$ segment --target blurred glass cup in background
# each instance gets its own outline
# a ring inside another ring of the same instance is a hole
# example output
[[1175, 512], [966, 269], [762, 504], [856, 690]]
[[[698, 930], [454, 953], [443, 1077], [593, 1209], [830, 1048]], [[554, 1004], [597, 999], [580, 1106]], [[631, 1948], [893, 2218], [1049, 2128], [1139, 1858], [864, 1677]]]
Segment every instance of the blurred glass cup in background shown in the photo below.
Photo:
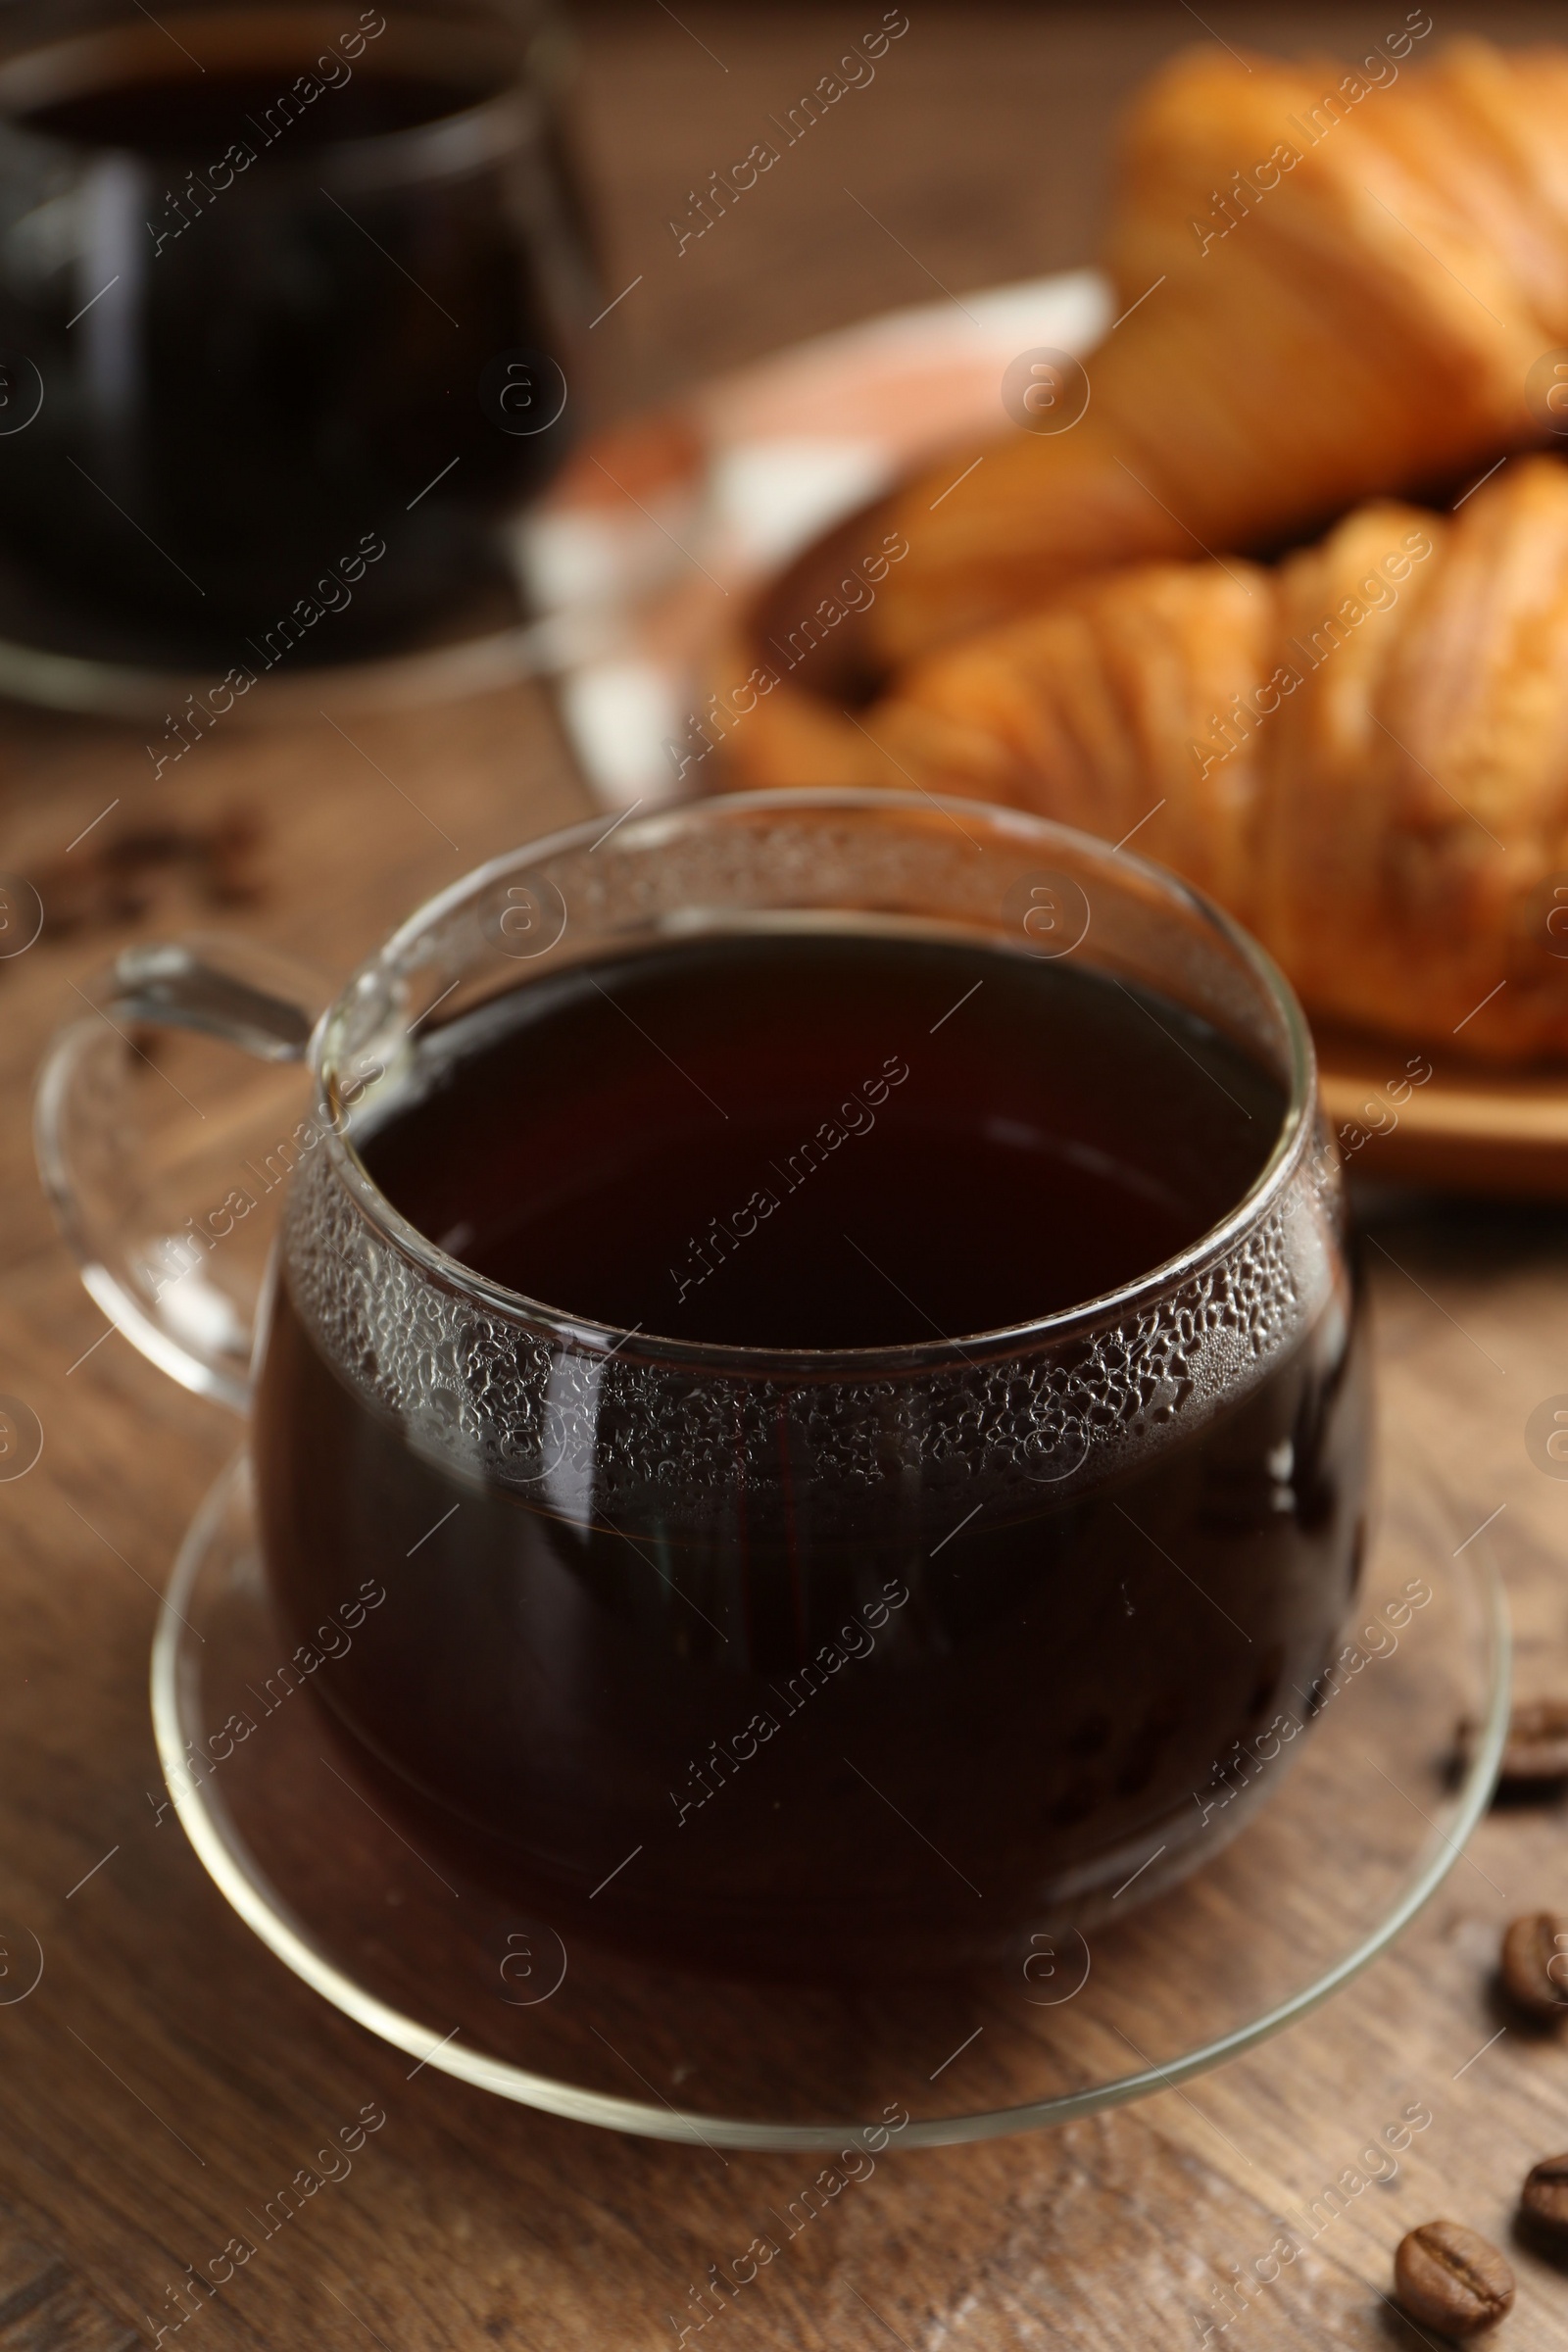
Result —
[[361, 660], [469, 626], [516, 598], [505, 528], [556, 472], [573, 429], [583, 339], [601, 301], [561, 120], [568, 51], [558, 23], [532, 0], [176, 6], [153, 18], [131, 0], [24, 0], [0, 27], [0, 636], [78, 658], [166, 668], [235, 664], [234, 694], [275, 666]]

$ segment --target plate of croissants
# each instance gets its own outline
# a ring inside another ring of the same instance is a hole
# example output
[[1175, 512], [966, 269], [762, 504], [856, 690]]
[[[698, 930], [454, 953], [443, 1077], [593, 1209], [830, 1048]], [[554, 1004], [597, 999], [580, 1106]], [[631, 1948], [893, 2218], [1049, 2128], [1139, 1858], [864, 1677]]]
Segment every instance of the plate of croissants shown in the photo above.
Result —
[[[662, 589], [643, 639], [683, 662], [684, 742], [664, 742], [668, 782], [682, 791], [856, 783], [1021, 806], [1170, 865], [1239, 917], [1283, 965], [1313, 1019], [1326, 1107], [1353, 1168], [1399, 1181], [1568, 1196], [1568, 50], [1426, 43], [1432, 20], [1421, 12], [1361, 65], [1200, 49], [1178, 55], [1136, 97], [1124, 123], [1102, 270], [1020, 290], [939, 305], [778, 357], [694, 408], [687, 452], [730, 502], [698, 561], [702, 501], [681, 537], [704, 578]], [[764, 509], [815, 439], [821, 457], [805, 544], [774, 516], [736, 528], [736, 484]]]

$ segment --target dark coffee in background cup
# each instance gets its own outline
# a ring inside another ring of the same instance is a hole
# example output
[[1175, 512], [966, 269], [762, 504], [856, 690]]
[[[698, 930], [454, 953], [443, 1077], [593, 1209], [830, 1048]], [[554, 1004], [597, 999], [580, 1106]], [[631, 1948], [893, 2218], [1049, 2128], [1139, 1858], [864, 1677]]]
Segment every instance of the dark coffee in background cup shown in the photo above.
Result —
[[0, 629], [8, 608], [25, 612], [27, 641], [165, 666], [338, 662], [396, 646], [509, 579], [498, 526], [535, 495], [560, 462], [574, 418], [567, 388], [594, 303], [586, 234], [560, 134], [548, 33], [532, 12], [461, 5], [446, 11], [346, 4], [138, 11], [129, 5], [25, 16], [36, 44], [0, 61]]
[[[318, 1690], [359, 1771], [425, 1852], [477, 1872], [555, 1924], [702, 1966], [800, 1977], [944, 1970], [999, 1951], [1029, 1929], [1094, 1915], [1154, 1847], [1174, 1860], [1200, 1842], [1232, 1751], [1283, 1716], [1296, 1737], [1354, 1589], [1360, 1540], [1365, 1406], [1343, 1285], [1247, 1392], [1162, 1445], [1195, 1346], [1175, 1346], [1124, 1425], [1019, 1432], [1006, 1452], [1007, 1381], [983, 1378], [1007, 1344], [980, 1339], [1131, 1285], [1196, 1244], [1242, 1202], [1277, 1144], [1287, 1099], [1267, 1068], [1176, 1003], [1065, 961], [844, 926], [693, 941], [567, 968], [421, 1031], [416, 1057], [354, 1137], [374, 1183], [418, 1230], [486, 1280], [636, 1335], [629, 1354], [659, 1358], [661, 1333], [697, 1349], [783, 1351], [716, 1437], [674, 1369], [662, 1438], [642, 1454], [605, 1389], [592, 1465], [516, 1493], [463, 1465], [463, 1391], [484, 1394], [484, 1366], [451, 1360], [432, 1328], [425, 1376], [452, 1398], [444, 1435], [367, 1402], [296, 1298], [286, 1242], [258, 1399], [254, 1446], [266, 1557], [290, 1637], [306, 1642], [339, 1592], [368, 1576], [387, 1595]], [[922, 1478], [906, 1465], [909, 1417], [929, 1408], [916, 1371], [819, 1351], [915, 1349], [951, 1339], [973, 1386]], [[1276, 1312], [1264, 1256], [1251, 1301], [1219, 1289], [1187, 1311], [1232, 1322], [1240, 1366], [1249, 1314]]]

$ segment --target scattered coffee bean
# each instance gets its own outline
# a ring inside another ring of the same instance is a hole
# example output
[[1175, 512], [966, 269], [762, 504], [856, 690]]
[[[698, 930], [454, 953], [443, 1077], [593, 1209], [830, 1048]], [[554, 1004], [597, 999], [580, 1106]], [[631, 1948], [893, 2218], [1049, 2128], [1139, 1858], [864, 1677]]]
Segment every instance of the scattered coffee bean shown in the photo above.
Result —
[[1514, 2299], [1514, 2281], [1511, 2270], [1498, 2250], [1475, 2231], [1444, 2219], [1420, 2226], [1402, 2239], [1396, 2253], [1395, 2272], [1396, 2292], [1407, 2317], [1455, 2338], [1469, 2336], [1504, 2318]]
[[[1553, 1793], [1568, 1782], [1568, 1700], [1544, 1697], [1519, 1702], [1513, 1709], [1499, 1767], [1498, 1791], [1518, 1797]], [[1480, 1726], [1468, 1717], [1460, 1724], [1458, 1739], [1461, 1757], [1472, 1755], [1480, 1737]]]
[[1500, 1971], [1503, 1986], [1510, 1999], [1530, 2016], [1551, 2020], [1568, 2007], [1568, 1917], [1542, 1912], [1517, 1919], [1506, 1928], [1501, 1944]]
[[1536, 2230], [1554, 2238], [1568, 2240], [1568, 2153], [1543, 2159], [1528, 2175], [1521, 2190], [1521, 2215]]

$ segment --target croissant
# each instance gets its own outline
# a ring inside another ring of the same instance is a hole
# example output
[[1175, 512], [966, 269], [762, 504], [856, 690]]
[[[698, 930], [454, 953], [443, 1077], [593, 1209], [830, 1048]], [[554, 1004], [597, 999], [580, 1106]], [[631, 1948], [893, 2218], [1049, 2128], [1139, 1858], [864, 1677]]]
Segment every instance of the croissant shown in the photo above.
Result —
[[722, 688], [760, 662], [775, 687], [742, 719], [726, 694], [716, 699], [727, 766], [742, 784], [824, 779], [853, 771], [857, 745], [840, 710], [849, 686], [1042, 602], [1074, 577], [1146, 559], [1286, 545], [1372, 494], [1461, 484], [1507, 450], [1549, 439], [1552, 358], [1568, 337], [1568, 51], [1546, 48], [1506, 52], [1467, 39], [1422, 63], [1431, 19], [1422, 11], [1353, 69], [1232, 55], [1213, 44], [1179, 57], [1148, 85], [1125, 125], [1106, 258], [1120, 318], [1087, 363], [1089, 406], [1076, 424], [1054, 434], [1026, 431], [949, 456], [859, 522], [861, 541], [905, 547], [863, 615], [797, 662], [794, 621], [821, 605], [796, 593], [775, 659], [765, 640], [726, 648], [714, 682]]
[[1053, 435], [1016, 431], [957, 485], [962, 455], [906, 486], [890, 509], [910, 549], [870, 617], [871, 641], [890, 664], [1038, 601], [1072, 572], [1140, 556], [1261, 545], [1320, 523], [1364, 496], [1442, 480], [1544, 433], [1525, 406], [1531, 366], [1568, 338], [1568, 54], [1556, 49], [1506, 52], [1461, 40], [1423, 67], [1414, 46], [1432, 21], [1416, 10], [1402, 34], [1352, 70], [1232, 57], [1213, 45], [1180, 57], [1151, 83], [1126, 126], [1106, 261], [1122, 318], [1089, 362], [1090, 406], [1079, 425]]
[[1161, 859], [1212, 895], [1268, 946], [1313, 1013], [1503, 1060], [1568, 1053], [1568, 465], [1544, 455], [1512, 459], [1449, 517], [1382, 500], [1351, 513], [1322, 542], [1269, 567], [1239, 560], [1145, 564], [1076, 584], [1036, 613], [931, 656], [864, 713], [858, 736], [859, 779], [1017, 804]]

